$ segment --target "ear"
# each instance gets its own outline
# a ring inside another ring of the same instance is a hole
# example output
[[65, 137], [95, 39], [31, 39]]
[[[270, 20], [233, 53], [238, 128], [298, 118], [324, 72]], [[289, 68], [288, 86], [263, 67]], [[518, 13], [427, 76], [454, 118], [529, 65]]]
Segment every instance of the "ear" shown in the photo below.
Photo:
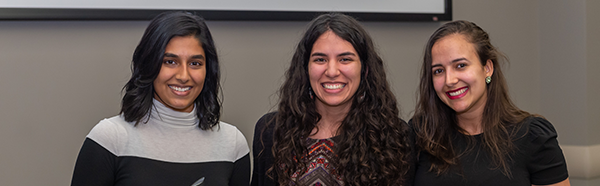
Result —
[[489, 58], [486, 62], [486, 66], [485, 64], [484, 68], [486, 76], [486, 77], [491, 76], [492, 76], [494, 71], [494, 67], [493, 63]]

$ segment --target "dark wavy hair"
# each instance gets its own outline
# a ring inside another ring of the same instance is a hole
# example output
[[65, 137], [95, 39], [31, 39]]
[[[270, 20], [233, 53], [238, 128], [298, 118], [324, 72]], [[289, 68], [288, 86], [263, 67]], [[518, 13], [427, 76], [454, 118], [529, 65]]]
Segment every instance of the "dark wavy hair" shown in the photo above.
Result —
[[218, 93], [220, 89], [220, 77], [219, 66], [216, 49], [210, 32], [203, 18], [187, 12], [164, 12], [155, 17], [150, 23], [145, 32], [133, 55], [132, 64], [132, 74], [131, 78], [123, 88], [125, 92], [122, 102], [121, 113], [127, 122], [135, 122], [135, 125], [139, 124], [145, 118], [149, 117], [151, 108], [153, 107], [153, 98], [155, 94], [153, 83], [160, 71], [166, 46], [173, 37], [180, 36], [193, 36], [199, 40], [206, 56], [206, 74], [203, 88], [201, 92], [194, 102], [199, 120], [199, 127], [203, 130], [211, 129], [219, 123], [221, 105]]
[[399, 111], [395, 97], [391, 91], [387, 81], [383, 62], [376, 52], [372, 41], [369, 35], [355, 19], [346, 15], [334, 13], [320, 15], [310, 22], [308, 28], [297, 46], [289, 68], [285, 75], [285, 81], [279, 91], [280, 98], [277, 115], [268, 125], [275, 125], [272, 151], [274, 158], [274, 164], [267, 172], [271, 175], [276, 174], [279, 185], [287, 185], [293, 182], [291, 178], [296, 171], [305, 171], [307, 163], [303, 158], [292, 158], [307, 155], [308, 144], [306, 140], [321, 118], [315, 107], [315, 101], [309, 94], [308, 62], [313, 45], [322, 34], [328, 31], [332, 31], [338, 36], [351, 43], [357, 52], [361, 62], [361, 82], [351, 101], [353, 105], [338, 129], [339, 139], [334, 150], [337, 158], [333, 160], [339, 174], [346, 185], [402, 185], [405, 181], [405, 175], [409, 168], [408, 160], [410, 152], [407, 134], [408, 127], [399, 117]]
[[[517, 136], [518, 126], [522, 120], [531, 115], [515, 106], [510, 99], [506, 82], [500, 66], [502, 58], [507, 61], [505, 56], [493, 46], [487, 33], [474, 23], [466, 21], [455, 21], [444, 24], [433, 33], [426, 45], [421, 72], [421, 77], [416, 108], [412, 123], [417, 135], [416, 145], [419, 149], [432, 155], [432, 164], [429, 170], [443, 175], [451, 166], [459, 165], [458, 158], [462, 153], [456, 152], [452, 144], [452, 137], [454, 132], [467, 132], [458, 126], [456, 112], [442, 101], [437, 95], [433, 85], [432, 76], [432, 47], [440, 39], [453, 34], [459, 34], [465, 37], [474, 46], [482, 66], [486, 66], [486, 61], [492, 60], [494, 72], [491, 77], [492, 81], [486, 87], [487, 98], [482, 118], [483, 138], [483, 146], [491, 155], [493, 168], [500, 168], [505, 176], [511, 176], [508, 164], [510, 160], [510, 156], [516, 148], [512, 141]], [[468, 138], [469, 146], [469, 150], [473, 145], [473, 138]]]

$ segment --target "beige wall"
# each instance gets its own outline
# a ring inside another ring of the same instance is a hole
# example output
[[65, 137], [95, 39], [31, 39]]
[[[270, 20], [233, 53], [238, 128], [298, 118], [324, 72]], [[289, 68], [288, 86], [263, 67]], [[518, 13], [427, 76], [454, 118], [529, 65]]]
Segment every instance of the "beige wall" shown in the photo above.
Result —
[[0, 150], [0, 185], [68, 185], [76, 156], [86, 134], [102, 118], [117, 114], [120, 101], [120, 90], [129, 75], [129, 60], [137, 41], [141, 37], [142, 29], [147, 23], [139, 22], [11, 22], [1, 21], [0, 26]]
[[[129, 65], [132, 53], [148, 21], [0, 21], [0, 100], [0, 185], [68, 185], [78, 151], [87, 133], [100, 119], [116, 115], [119, 110], [121, 88], [129, 77]], [[454, 0], [454, 18], [474, 21], [490, 33], [493, 43], [510, 57], [511, 64], [504, 68], [510, 87], [511, 95], [518, 106], [531, 112], [544, 114], [554, 123], [560, 134], [560, 140], [569, 144], [588, 144], [578, 137], [580, 133], [569, 133], [570, 127], [583, 132], [579, 123], [569, 122], [578, 110], [560, 109], [555, 112], [547, 112], [546, 108], [546, 86], [560, 86], [552, 90], [557, 94], [574, 85], [567, 83], [552, 84], [545, 75], [549, 71], [558, 77], [570, 75], [560, 70], [571, 63], [556, 63], [547, 68], [544, 54], [567, 49], [568, 55], [579, 54], [574, 48], [553, 48], [549, 51], [540, 51], [548, 46], [542, 40], [550, 34], [544, 27], [546, 23], [539, 17], [549, 10], [537, 1], [508, 0], [503, 1]], [[307, 22], [219, 22], [209, 21], [209, 25], [216, 41], [222, 65], [223, 79], [224, 108], [222, 120], [237, 125], [251, 143], [254, 124], [261, 115], [271, 110], [276, 101], [276, 91], [293, 52], [294, 47]], [[370, 22], [364, 24], [373, 37], [380, 52], [387, 65], [389, 79], [402, 108], [404, 118], [408, 119], [413, 109], [421, 57], [424, 45], [431, 33], [438, 27], [440, 23], [390, 23]], [[588, 10], [587, 23], [587, 37], [596, 39], [588, 44], [587, 49], [598, 49], [598, 35], [591, 32], [598, 30], [598, 15]], [[586, 65], [598, 67], [598, 52], [587, 52], [583, 58], [576, 58], [576, 65]], [[598, 85], [598, 75], [590, 75], [586, 82], [588, 86]], [[599, 89], [589, 88], [587, 97], [598, 104], [598, 98], [591, 95]], [[594, 68], [576, 68], [573, 73], [588, 72], [594, 74]], [[589, 114], [588, 121], [598, 121], [598, 114]], [[598, 7], [598, 3], [588, 0], [589, 4]], [[589, 105], [590, 109], [598, 110], [598, 106]]]
[[588, 106], [587, 110], [588, 116], [588, 124], [591, 128], [587, 131], [587, 135], [590, 136], [589, 144], [600, 144], [600, 135], [597, 134], [600, 130], [600, 105], [600, 96], [597, 95], [600, 93], [600, 73], [594, 69], [600, 69], [600, 1], [594, 0], [586, 0], [586, 49], [587, 73], [588, 77], [587, 86], [587, 92]]
[[[564, 144], [579, 145], [587, 145], [587, 135], [585, 135], [587, 128], [586, 100], [587, 96], [586, 85], [586, 77], [585, 12], [585, 0], [565, 1], [555, 0], [557, 1], [550, 1], [540, 4], [541, 10], [540, 29], [541, 63], [540, 68], [542, 72], [541, 76], [544, 81], [541, 81], [541, 100], [542, 111], [548, 119], [557, 123], [572, 124], [568, 125], [557, 126], [558, 130], [563, 129], [563, 135], [570, 135], [571, 138], [560, 139]], [[573, 112], [564, 112], [564, 110], [570, 110]], [[575, 123], [580, 125], [573, 125]]]

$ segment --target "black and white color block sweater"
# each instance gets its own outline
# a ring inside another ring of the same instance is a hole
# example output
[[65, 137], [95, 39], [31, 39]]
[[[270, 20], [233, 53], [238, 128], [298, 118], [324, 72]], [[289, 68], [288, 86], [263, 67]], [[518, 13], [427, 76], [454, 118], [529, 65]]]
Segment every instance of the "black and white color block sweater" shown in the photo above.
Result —
[[81, 185], [92, 186], [143, 185], [147, 186], [162, 185], [210, 186], [215, 185], [248, 185], [250, 177], [250, 165], [249, 150], [245, 137], [237, 128], [229, 124], [222, 122], [211, 130], [201, 130], [198, 126], [198, 120], [195, 109], [189, 113], [175, 111], [167, 107], [155, 99], [154, 105], [147, 123], [141, 123], [136, 126], [132, 123], [126, 122], [122, 116], [117, 116], [100, 121], [87, 136], [78, 156], [74, 171], [71, 185], [76, 186]]

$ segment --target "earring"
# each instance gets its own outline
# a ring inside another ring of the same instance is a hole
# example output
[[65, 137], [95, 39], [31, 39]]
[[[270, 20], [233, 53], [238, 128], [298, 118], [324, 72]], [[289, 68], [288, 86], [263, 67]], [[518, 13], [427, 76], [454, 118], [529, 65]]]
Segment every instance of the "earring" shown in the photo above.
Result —
[[489, 84], [491, 81], [491, 76], [487, 76], [485, 79], [486, 84]]
[[364, 99], [366, 95], [366, 91], [364, 92], [363, 93], [359, 98], [360, 101], [364, 100]]
[[311, 99], [314, 99], [313, 92], [311, 87], [309, 87], [308, 90], [309, 95]]

